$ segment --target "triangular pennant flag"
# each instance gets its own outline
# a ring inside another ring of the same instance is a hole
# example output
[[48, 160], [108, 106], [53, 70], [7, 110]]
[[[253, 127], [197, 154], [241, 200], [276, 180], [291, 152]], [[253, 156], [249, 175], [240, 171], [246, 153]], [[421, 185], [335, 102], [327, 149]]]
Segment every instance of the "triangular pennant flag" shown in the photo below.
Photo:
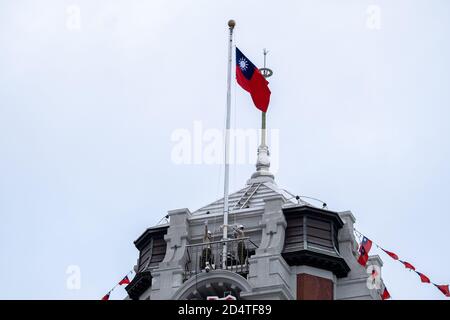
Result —
[[386, 300], [391, 298], [390, 294], [387, 289], [386, 287], [385, 287], [381, 295], [380, 295], [382, 300]]
[[434, 284], [446, 297], [450, 297], [449, 285], [440, 285]]
[[130, 283], [130, 281], [128, 277], [129, 276], [126, 276], [117, 284], [121, 285], [125, 285]]
[[430, 279], [425, 275], [424, 274], [417, 271], [416, 272], [419, 276], [421, 280], [422, 283], [431, 283]]
[[104, 297], [103, 296], [101, 300], [109, 300], [110, 296], [110, 293], [112, 292], [108, 292]]
[[411, 264], [410, 263], [405, 261], [399, 260], [403, 265], [404, 263], [405, 268], [407, 268], [415, 271], [415, 267]]
[[399, 258], [395, 253], [388, 251], [384, 249], [381, 249], [392, 258], [395, 260], [398, 260]]

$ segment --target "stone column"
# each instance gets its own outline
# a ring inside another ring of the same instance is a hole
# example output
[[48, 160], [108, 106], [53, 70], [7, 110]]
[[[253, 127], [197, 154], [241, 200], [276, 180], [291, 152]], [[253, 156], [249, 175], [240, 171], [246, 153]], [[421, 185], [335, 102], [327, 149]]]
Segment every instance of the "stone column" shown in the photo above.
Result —
[[290, 278], [289, 267], [282, 257], [281, 254], [283, 248], [286, 224], [286, 220], [282, 211], [282, 206], [284, 201], [281, 195], [277, 195], [265, 199], [265, 207], [261, 222], [262, 232], [262, 238], [261, 243], [254, 256], [249, 259], [250, 266], [249, 269], [248, 281], [252, 287], [252, 292], [240, 296], [245, 299], [293, 299], [292, 289], [289, 280]]
[[171, 299], [176, 290], [183, 284], [184, 269], [186, 261], [186, 246], [189, 242], [189, 218], [191, 214], [189, 210], [185, 208], [174, 210], [168, 212], [170, 223], [167, 234], [165, 236], [167, 247], [164, 259], [160, 264], [158, 268], [152, 272], [153, 279], [152, 280], [151, 299], [154, 300]]
[[[362, 267], [357, 261], [358, 253], [358, 244], [354, 236], [353, 227], [354, 229], [355, 218], [350, 211], [346, 211], [338, 213], [345, 223], [338, 236], [340, 252], [341, 256], [345, 259], [351, 270], [347, 276], [347, 277], [338, 279], [336, 287], [336, 299], [357, 300], [379, 299], [378, 294], [378, 290], [370, 284], [371, 269]], [[382, 263], [380, 257], [370, 257], [367, 266], [373, 264], [381, 268]]]

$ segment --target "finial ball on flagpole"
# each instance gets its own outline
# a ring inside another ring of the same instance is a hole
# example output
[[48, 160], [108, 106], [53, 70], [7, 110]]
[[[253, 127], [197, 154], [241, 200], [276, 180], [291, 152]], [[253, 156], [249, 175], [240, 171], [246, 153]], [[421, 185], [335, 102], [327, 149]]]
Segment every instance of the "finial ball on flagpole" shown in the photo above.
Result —
[[228, 21], [228, 25], [232, 30], [234, 28], [236, 23], [235, 22], [235, 21], [231, 19], [231, 20]]

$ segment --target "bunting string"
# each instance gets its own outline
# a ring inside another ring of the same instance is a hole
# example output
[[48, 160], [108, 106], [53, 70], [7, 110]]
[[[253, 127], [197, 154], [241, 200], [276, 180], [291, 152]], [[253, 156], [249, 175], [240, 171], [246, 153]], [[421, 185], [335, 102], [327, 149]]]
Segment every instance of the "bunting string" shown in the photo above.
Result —
[[[418, 271], [411, 263], [404, 260], [400, 259], [398, 255], [391, 251], [387, 250], [372, 240], [367, 237], [356, 229], [354, 231], [360, 241], [358, 262], [365, 267], [367, 263], [369, 256], [369, 252], [373, 244], [379, 249], [389, 256], [393, 259], [403, 264], [405, 268], [416, 273], [419, 277], [422, 283], [427, 283], [432, 284], [443, 294], [447, 297], [450, 297], [450, 292], [448, 284], [440, 285], [435, 283], [430, 280], [430, 278], [421, 272]], [[385, 288], [381, 296], [383, 300], [390, 298], [390, 295], [386, 288]]]
[[104, 295], [101, 300], [109, 300], [112, 292], [114, 290], [118, 287], [123, 285], [127, 285], [130, 283], [130, 279], [129, 277], [133, 272], [133, 270], [130, 270], [119, 282], [115, 284], [115, 286], [110, 289], [107, 294]]
[[[432, 284], [443, 294], [447, 297], [450, 297], [450, 290], [448, 284], [440, 285], [436, 283], [431, 281], [430, 278], [420, 271], [416, 270], [415, 266], [408, 262], [399, 258], [399, 256], [395, 253], [386, 249], [364, 235], [355, 228], [354, 227], [354, 231], [357, 237], [360, 241], [358, 252], [359, 252], [358, 263], [365, 267], [368, 261], [369, 257], [369, 253], [372, 247], [372, 244], [389, 256], [393, 259], [403, 264], [405, 268], [416, 273], [419, 277], [421, 282], [424, 283]], [[134, 272], [131, 269], [125, 276], [108, 291], [108, 293], [103, 296], [101, 300], [109, 300], [112, 292], [118, 287], [123, 285], [127, 285], [131, 282], [129, 276]], [[389, 292], [385, 286], [380, 296], [382, 300], [390, 299], [391, 297]]]

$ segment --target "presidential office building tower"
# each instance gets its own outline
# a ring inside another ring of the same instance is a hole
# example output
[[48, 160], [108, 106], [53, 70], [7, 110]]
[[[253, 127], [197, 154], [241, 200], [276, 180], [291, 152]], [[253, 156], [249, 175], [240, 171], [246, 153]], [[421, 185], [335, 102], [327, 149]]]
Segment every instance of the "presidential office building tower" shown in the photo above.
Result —
[[[134, 244], [139, 252], [137, 263], [134, 267], [136, 275], [126, 289], [128, 295], [126, 299], [141, 300], [179, 299], [186, 300], [199, 300], [229, 296], [245, 300], [265, 299], [314, 300], [344, 300], [367, 299], [379, 300], [384, 285], [381, 278], [376, 286], [370, 286], [370, 273], [357, 262], [358, 246], [354, 233], [355, 216], [349, 211], [337, 212], [328, 210], [326, 206], [317, 207], [279, 187], [269, 169], [270, 165], [266, 150], [259, 150], [255, 172], [242, 189], [229, 195], [229, 235], [227, 241], [223, 241], [222, 232], [224, 199], [220, 199], [192, 212], [185, 208], [172, 210], [167, 213], [167, 222], [147, 228]], [[381, 271], [382, 262], [378, 255], [369, 257], [368, 265]]]

